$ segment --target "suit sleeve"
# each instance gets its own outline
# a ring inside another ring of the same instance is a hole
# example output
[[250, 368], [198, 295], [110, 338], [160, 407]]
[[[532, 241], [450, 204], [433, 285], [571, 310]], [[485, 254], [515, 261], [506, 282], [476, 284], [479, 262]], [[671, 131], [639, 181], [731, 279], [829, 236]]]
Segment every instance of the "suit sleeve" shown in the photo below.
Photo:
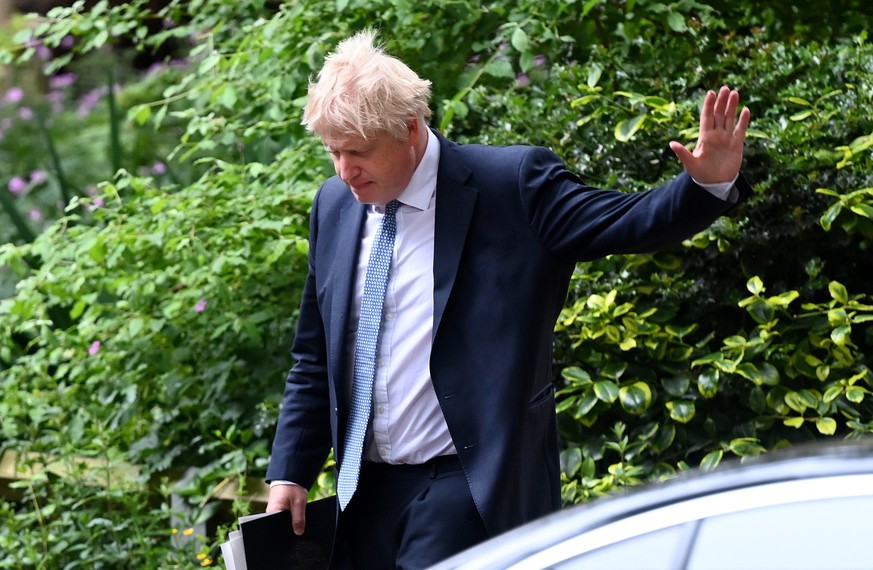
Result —
[[324, 463], [331, 447], [330, 408], [325, 332], [317, 297], [316, 282], [315, 252], [317, 247], [318, 218], [317, 197], [313, 204], [310, 222], [310, 237], [309, 268], [303, 292], [295, 339], [292, 348], [293, 366], [286, 378], [283, 401], [280, 412], [266, 479], [293, 481], [307, 488], [312, 486]]
[[[650, 191], [634, 193], [599, 189], [585, 185], [575, 174], [568, 171], [562, 161], [552, 151], [534, 146], [524, 156], [519, 165], [518, 190], [529, 221], [544, 247], [558, 256], [576, 261], [586, 261], [612, 254], [650, 252], [679, 242], [701, 231], [737, 204], [719, 199], [698, 185], [684, 172], [671, 181]], [[739, 202], [751, 195], [751, 188], [741, 174], [735, 185], [739, 192]]]

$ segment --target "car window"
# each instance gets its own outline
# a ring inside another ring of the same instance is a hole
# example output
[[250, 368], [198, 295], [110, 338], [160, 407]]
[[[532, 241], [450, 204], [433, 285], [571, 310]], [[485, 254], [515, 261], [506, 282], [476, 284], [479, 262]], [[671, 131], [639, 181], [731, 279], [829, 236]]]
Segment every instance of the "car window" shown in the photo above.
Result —
[[873, 525], [869, 516], [873, 509], [873, 496], [816, 500], [768, 507], [719, 516], [703, 521], [686, 570], [742, 570], [746, 569], [837, 570], [870, 569], [873, 565]]
[[549, 567], [559, 570], [867, 570], [873, 567], [873, 527], [868, 516], [873, 510], [873, 497], [844, 497], [785, 504], [747, 510], [674, 526], [630, 538], [554, 564]]
[[685, 557], [696, 523], [692, 522], [645, 534], [604, 547], [556, 564], [551, 567], [561, 570], [675, 570]]

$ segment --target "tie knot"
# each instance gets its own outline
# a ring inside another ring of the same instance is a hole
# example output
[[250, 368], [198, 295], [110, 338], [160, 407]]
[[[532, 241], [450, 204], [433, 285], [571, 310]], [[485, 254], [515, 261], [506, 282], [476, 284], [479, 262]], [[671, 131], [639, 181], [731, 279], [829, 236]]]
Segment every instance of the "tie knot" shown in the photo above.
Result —
[[385, 214], [387, 215], [394, 216], [398, 210], [400, 203], [399, 201], [395, 199], [388, 203], [385, 208]]

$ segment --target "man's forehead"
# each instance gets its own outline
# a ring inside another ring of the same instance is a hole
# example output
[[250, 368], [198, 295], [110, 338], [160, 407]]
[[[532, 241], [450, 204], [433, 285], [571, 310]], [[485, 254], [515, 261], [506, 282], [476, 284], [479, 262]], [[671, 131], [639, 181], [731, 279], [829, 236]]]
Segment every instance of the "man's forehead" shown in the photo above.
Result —
[[379, 139], [379, 135], [372, 135], [365, 137], [358, 134], [342, 133], [327, 133], [321, 137], [324, 147], [329, 150], [338, 150], [352, 148], [360, 148], [370, 146], [376, 144]]

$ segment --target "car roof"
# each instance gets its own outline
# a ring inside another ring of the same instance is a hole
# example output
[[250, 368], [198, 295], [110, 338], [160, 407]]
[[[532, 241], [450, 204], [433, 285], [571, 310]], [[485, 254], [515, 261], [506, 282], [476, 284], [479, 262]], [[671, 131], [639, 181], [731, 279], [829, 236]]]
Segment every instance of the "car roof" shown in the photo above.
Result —
[[750, 457], [723, 462], [719, 467], [711, 471], [696, 469], [682, 472], [667, 480], [631, 488], [624, 488], [615, 493], [538, 519], [461, 553], [435, 566], [431, 570], [506, 568], [514, 562], [554, 544], [570, 539], [578, 535], [635, 515], [677, 503], [726, 492], [786, 482], [850, 475], [873, 474], [873, 437], [850, 441], [834, 441], [824, 440], [795, 446]]

